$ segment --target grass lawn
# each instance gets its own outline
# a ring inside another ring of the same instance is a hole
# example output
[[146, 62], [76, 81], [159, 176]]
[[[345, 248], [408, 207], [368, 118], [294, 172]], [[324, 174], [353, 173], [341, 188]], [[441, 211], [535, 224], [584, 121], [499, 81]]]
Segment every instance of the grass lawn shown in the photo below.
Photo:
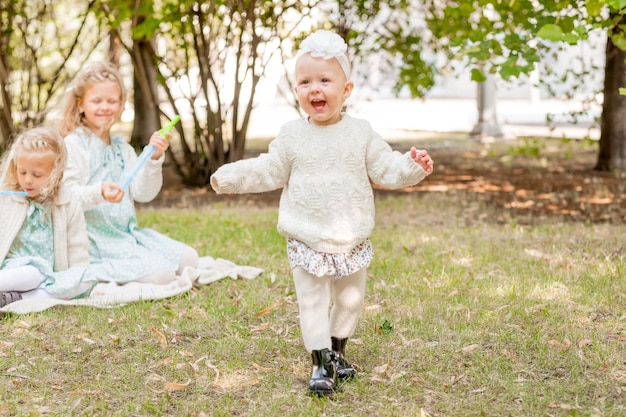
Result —
[[624, 225], [542, 222], [536, 225], [522, 225], [513, 218], [496, 222], [490, 209], [459, 194], [419, 192], [377, 198], [377, 226], [372, 237], [376, 258], [370, 268], [366, 302], [354, 339], [347, 345], [347, 355], [360, 370], [358, 381], [344, 384], [332, 399], [311, 398], [305, 393], [311, 365], [300, 336], [295, 295], [282, 238], [275, 230], [276, 207], [260, 208], [244, 204], [218, 204], [192, 209], [140, 209], [140, 225], [151, 227], [194, 246], [200, 253], [266, 269], [257, 280], [222, 280], [178, 297], [154, 302], [141, 302], [113, 309], [58, 307], [32, 315], [8, 315], [0, 321], [0, 416], [520, 416], [626, 416], [626, 298]]

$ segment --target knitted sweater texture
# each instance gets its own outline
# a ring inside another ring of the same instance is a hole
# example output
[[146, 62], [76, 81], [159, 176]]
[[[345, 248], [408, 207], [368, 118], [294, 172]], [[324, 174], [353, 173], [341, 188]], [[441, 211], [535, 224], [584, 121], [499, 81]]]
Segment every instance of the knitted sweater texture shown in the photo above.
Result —
[[395, 151], [373, 130], [367, 121], [343, 115], [342, 121], [332, 125], [320, 126], [310, 124], [305, 117], [289, 122], [282, 126], [278, 136], [270, 144], [267, 152], [255, 158], [246, 159], [222, 166], [211, 178], [211, 185], [217, 193], [258, 193], [282, 188], [277, 229], [285, 237], [297, 239], [316, 251], [328, 253], [345, 253], [370, 236], [374, 226], [375, 209], [371, 182], [389, 188], [400, 188], [413, 185], [424, 179], [428, 174], [421, 166], [411, 159], [409, 154]]

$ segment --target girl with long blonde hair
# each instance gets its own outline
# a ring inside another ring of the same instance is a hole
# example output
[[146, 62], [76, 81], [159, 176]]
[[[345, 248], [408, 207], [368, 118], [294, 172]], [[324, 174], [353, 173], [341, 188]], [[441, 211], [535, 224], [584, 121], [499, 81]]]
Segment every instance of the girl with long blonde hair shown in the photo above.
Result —
[[97, 282], [89, 270], [88, 243], [84, 217], [81, 206], [62, 184], [67, 155], [63, 139], [58, 131], [45, 127], [38, 127], [26, 131], [17, 136], [11, 147], [2, 160], [0, 186], [3, 192], [0, 196], [0, 231], [0, 307], [23, 298], [38, 297], [50, 297], [69, 299], [88, 295]]

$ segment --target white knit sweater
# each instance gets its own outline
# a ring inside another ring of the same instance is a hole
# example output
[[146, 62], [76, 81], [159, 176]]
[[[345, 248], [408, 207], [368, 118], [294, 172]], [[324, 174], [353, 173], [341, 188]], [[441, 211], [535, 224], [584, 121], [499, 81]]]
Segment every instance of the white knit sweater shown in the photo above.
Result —
[[254, 193], [283, 188], [279, 206], [278, 231], [286, 237], [297, 239], [316, 251], [328, 253], [345, 253], [370, 236], [374, 226], [375, 209], [371, 182], [390, 188], [400, 188], [413, 185], [424, 179], [429, 174], [407, 154], [396, 152], [373, 130], [367, 121], [344, 115], [340, 122], [327, 126], [318, 126], [309, 123], [305, 117], [283, 124], [277, 138], [270, 143], [268, 152], [254, 158], [242, 160], [222, 166], [211, 178], [211, 184], [216, 193]]

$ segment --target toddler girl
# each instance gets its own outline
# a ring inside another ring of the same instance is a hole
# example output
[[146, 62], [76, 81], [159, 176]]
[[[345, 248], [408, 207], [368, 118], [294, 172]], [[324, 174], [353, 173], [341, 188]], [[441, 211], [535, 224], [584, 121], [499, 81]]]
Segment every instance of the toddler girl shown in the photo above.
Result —
[[350, 80], [351, 67], [346, 52], [347, 46], [341, 37], [334, 33], [321, 30], [304, 39], [296, 59], [296, 92], [300, 105], [307, 116], [282, 125], [277, 138], [270, 143], [268, 152], [255, 158], [243, 160], [222, 166], [211, 178], [211, 185], [217, 193], [238, 193], [261, 192], [282, 188], [278, 218], [278, 231], [287, 238], [287, 253], [292, 272], [299, 305], [301, 331], [305, 347], [312, 357], [313, 367], [308, 389], [311, 394], [330, 395], [335, 391], [337, 378], [344, 380], [356, 377], [356, 370], [345, 358], [345, 343], [354, 333], [363, 303], [366, 285], [367, 267], [373, 258], [373, 250], [369, 237], [374, 226], [374, 198], [370, 181], [386, 187], [397, 188], [415, 185], [432, 172], [434, 163], [427, 152], [413, 148], [405, 154], [394, 151], [371, 127], [367, 121], [356, 119], [342, 112], [342, 107], [354, 88]]
[[87, 296], [97, 282], [89, 269], [88, 242], [82, 208], [69, 191], [61, 185], [67, 155], [63, 140], [58, 131], [40, 126], [19, 135], [3, 159], [1, 183], [3, 194], [0, 198], [0, 273], [0, 307], [23, 298], [46, 297], [69, 299]]
[[124, 171], [130, 168], [137, 159], [134, 149], [119, 136], [111, 136], [111, 128], [120, 119], [126, 98], [126, 90], [119, 72], [110, 64], [96, 61], [80, 71], [69, 87], [66, 98], [61, 129], [68, 149], [68, 164], [65, 175], [65, 181], [84, 208], [89, 240], [89, 253], [93, 267], [99, 280], [122, 283], [136, 281], [164, 284], [175, 280], [185, 266], [197, 267], [198, 255], [193, 248], [150, 229], [139, 228], [133, 202], [148, 202], [155, 198], [162, 186], [162, 167], [165, 151], [169, 145], [168, 139], [157, 132], [152, 133], [149, 143], [155, 147], [154, 153], [130, 184], [128, 190], [124, 190], [118, 183]]

